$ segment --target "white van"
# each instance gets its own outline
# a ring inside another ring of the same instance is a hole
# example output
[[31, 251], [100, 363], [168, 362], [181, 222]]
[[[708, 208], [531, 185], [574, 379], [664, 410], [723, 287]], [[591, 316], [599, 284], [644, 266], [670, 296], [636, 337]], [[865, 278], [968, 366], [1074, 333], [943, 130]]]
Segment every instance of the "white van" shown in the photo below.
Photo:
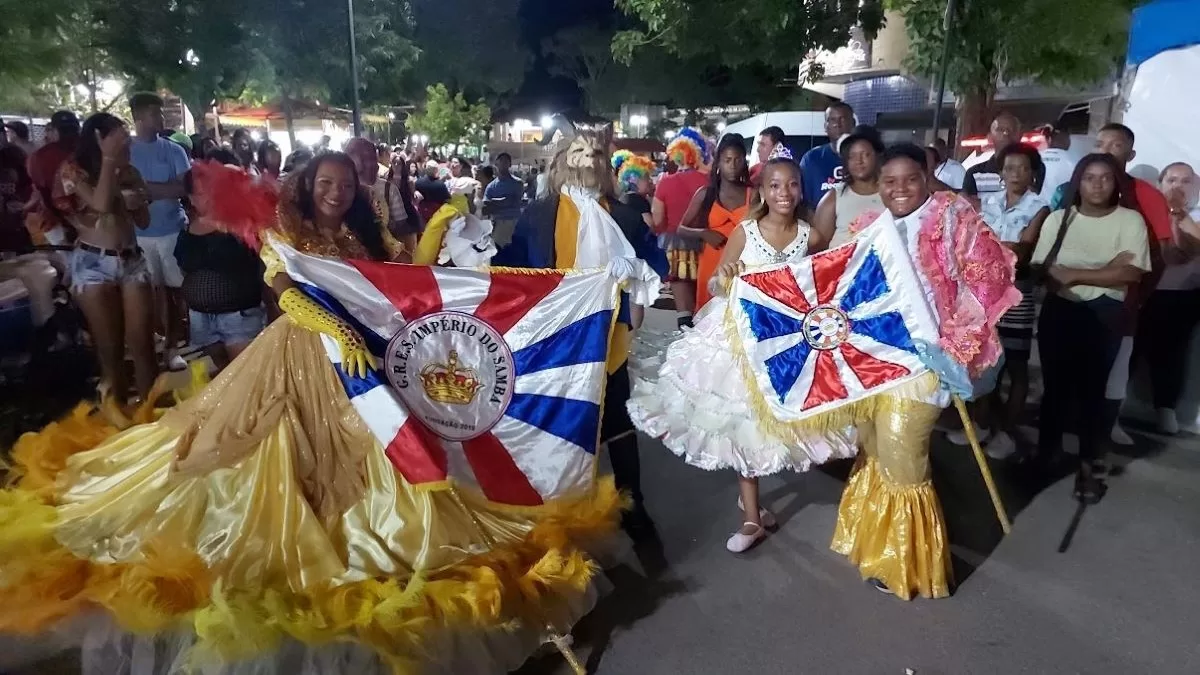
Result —
[[810, 149], [828, 142], [824, 127], [824, 112], [802, 111], [783, 111], [758, 114], [746, 119], [726, 126], [722, 134], [736, 133], [742, 135], [746, 140], [749, 164], [753, 166], [759, 162], [754, 146], [757, 136], [762, 130], [772, 126], [782, 128], [786, 138], [785, 143], [798, 161]]

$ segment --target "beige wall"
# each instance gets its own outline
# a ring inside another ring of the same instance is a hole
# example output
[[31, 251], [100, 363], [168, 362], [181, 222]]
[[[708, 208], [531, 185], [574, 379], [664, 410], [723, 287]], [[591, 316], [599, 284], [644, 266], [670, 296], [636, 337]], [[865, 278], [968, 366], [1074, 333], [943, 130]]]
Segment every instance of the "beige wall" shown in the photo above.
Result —
[[886, 24], [872, 43], [872, 66], [877, 69], [894, 70], [902, 70], [904, 60], [909, 52], [909, 40], [906, 33], [904, 16], [900, 13], [893, 10], [885, 13]]

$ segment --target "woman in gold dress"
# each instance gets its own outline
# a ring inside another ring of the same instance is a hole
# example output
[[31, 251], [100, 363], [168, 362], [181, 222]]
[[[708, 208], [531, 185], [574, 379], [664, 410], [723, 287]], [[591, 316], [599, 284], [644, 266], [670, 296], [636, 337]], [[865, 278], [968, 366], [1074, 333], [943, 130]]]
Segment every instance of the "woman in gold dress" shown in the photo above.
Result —
[[[285, 312], [204, 390], [158, 419], [118, 431], [82, 405], [72, 416], [20, 441], [13, 452], [17, 483], [0, 494], [0, 631], [38, 633], [83, 613], [108, 615], [120, 629], [157, 642], [155, 672], [180, 664], [217, 667], [222, 672], [342, 672], [352, 663], [414, 673], [504, 672], [516, 667], [548, 637], [567, 629], [593, 602], [590, 580], [597, 568], [582, 548], [612, 533], [619, 499], [609, 482], [581, 500], [518, 511], [495, 506], [467, 489], [414, 487], [403, 479], [353, 408], [321, 341], [324, 335], [340, 346], [343, 367], [352, 374], [374, 367], [361, 335], [294, 285], [268, 242], [262, 249], [267, 279]], [[393, 259], [403, 253], [380, 225], [346, 155], [329, 152], [283, 183], [272, 236], [307, 254], [352, 258]], [[130, 641], [104, 643], [109, 652]], [[103, 651], [84, 648], [85, 661]], [[120, 672], [94, 662], [96, 672]]]

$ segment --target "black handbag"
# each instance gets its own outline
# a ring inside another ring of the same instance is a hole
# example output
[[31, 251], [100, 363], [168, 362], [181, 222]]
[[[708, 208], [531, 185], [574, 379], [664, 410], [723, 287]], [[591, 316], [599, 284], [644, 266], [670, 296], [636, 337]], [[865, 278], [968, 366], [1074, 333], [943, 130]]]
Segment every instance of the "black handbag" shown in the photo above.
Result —
[[1045, 286], [1049, 292], [1057, 292], [1058, 284], [1048, 273], [1049, 268], [1054, 264], [1061, 249], [1069, 226], [1073, 221], [1074, 209], [1068, 209], [1064, 215], [1053, 245], [1045, 258], [1040, 264], [1030, 264], [1030, 275], [1035, 285]]

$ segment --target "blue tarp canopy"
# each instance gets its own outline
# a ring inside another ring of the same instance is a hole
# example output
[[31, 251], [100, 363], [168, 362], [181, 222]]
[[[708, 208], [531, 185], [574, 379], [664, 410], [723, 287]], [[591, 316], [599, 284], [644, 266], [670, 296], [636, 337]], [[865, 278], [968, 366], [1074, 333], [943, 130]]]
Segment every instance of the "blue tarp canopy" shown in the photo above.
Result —
[[1127, 59], [1130, 65], [1138, 65], [1164, 51], [1200, 43], [1200, 0], [1157, 0], [1133, 10]]

